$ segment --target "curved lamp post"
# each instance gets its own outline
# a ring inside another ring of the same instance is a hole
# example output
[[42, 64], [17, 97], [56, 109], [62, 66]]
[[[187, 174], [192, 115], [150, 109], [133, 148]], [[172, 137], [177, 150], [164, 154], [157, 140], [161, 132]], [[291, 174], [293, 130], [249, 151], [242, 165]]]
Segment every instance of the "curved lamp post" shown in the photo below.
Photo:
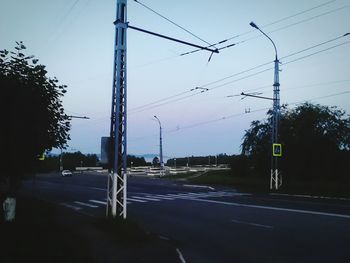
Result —
[[270, 40], [273, 45], [275, 51], [274, 70], [273, 98], [273, 105], [272, 128], [272, 145], [271, 170], [270, 185], [270, 189], [274, 189], [277, 190], [282, 184], [282, 176], [278, 168], [278, 159], [281, 155], [281, 146], [278, 142], [279, 117], [280, 115], [280, 97], [279, 68], [279, 62], [277, 50], [276, 46], [272, 39], [264, 32], [253, 22], [251, 22], [250, 25], [251, 26], [259, 31]]
[[160, 167], [162, 171], [164, 168], [163, 156], [162, 145], [162, 128], [161, 123], [159, 119], [155, 114], [154, 117], [158, 122], [160, 127]]

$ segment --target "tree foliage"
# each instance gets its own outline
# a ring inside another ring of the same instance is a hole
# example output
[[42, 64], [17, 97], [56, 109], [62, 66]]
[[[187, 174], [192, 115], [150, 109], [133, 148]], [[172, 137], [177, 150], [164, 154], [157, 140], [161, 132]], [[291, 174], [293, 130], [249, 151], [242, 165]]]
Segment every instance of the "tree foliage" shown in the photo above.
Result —
[[[283, 155], [280, 159], [280, 166], [284, 174], [294, 178], [299, 177], [305, 180], [324, 177], [344, 176], [345, 166], [350, 160], [350, 119], [343, 110], [340, 110], [335, 107], [330, 107], [306, 103], [291, 110], [286, 107], [282, 107], [281, 114], [279, 134], [279, 141], [283, 146]], [[253, 121], [244, 136], [242, 146], [242, 154], [250, 156], [257, 172], [263, 174], [268, 174], [269, 164], [272, 150], [271, 143], [271, 118], [272, 112], [268, 112], [269, 118], [265, 121]]]
[[66, 91], [66, 86], [60, 84], [56, 78], [50, 78], [48, 75], [44, 65], [39, 64], [37, 59], [32, 56], [26, 56], [24, 52], [26, 48], [21, 41], [16, 44], [15, 51], [0, 50], [0, 86], [1, 90], [0, 105], [0, 116], [2, 123], [0, 138], [1, 149], [6, 153], [1, 165], [5, 175], [12, 177], [18, 177], [26, 173], [33, 171], [37, 162], [38, 156], [54, 147], [60, 148], [64, 148], [69, 137], [70, 124], [69, 118], [64, 112], [61, 99]]
[[[188, 166], [203, 165], [212, 165], [210, 166], [225, 164], [230, 164], [232, 160], [231, 160], [233, 156], [228, 155], [224, 153], [222, 153], [217, 155], [201, 156], [193, 156], [178, 158], [176, 158], [176, 162], [177, 166], [185, 166], [190, 165]], [[174, 166], [175, 162], [175, 158], [170, 158], [169, 160], [168, 158], [166, 165], [170, 166]]]
[[146, 166], [147, 164], [147, 163], [144, 157], [139, 157], [132, 155], [128, 155], [127, 158], [127, 166], [129, 167]]

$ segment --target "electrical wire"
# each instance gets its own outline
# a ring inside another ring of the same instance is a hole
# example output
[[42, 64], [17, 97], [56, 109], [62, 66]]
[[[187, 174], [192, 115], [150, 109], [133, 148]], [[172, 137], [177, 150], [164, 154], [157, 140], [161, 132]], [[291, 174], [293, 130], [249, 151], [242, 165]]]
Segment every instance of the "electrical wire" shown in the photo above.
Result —
[[75, 0], [71, 6], [69, 8], [64, 14], [56, 26], [54, 26], [54, 30], [53, 31], [49, 36], [47, 39], [49, 40], [49, 43], [53, 37], [54, 38], [53, 34], [54, 35], [57, 32], [60, 27], [69, 16], [72, 12], [75, 7], [80, 1], [81, 0]]
[[[323, 13], [294, 23], [287, 25], [281, 27], [274, 30], [269, 31], [265, 34], [269, 34], [273, 33], [286, 29], [290, 27], [304, 23], [320, 17], [326, 15], [342, 10], [350, 7], [350, 5], [346, 5], [341, 7], [340, 7]], [[232, 47], [249, 41], [255, 39], [262, 37], [262, 35], [260, 34], [253, 37], [251, 37], [235, 43], [222, 48], [218, 48], [218, 50], [219, 50]]]
[[[266, 34], [270, 34], [273, 33], [286, 29], [290, 27], [304, 23], [320, 17], [326, 15], [339, 11], [344, 10], [342, 9], [349, 8], [350, 6], [350, 5], [346, 5], [341, 7], [340, 7], [314, 16], [291, 24], [286, 25], [276, 29], [266, 32]], [[262, 37], [262, 35], [260, 34], [253, 37], [248, 38], [239, 42], [239, 43], [243, 43], [254, 39]]]
[[350, 43], [350, 41], [346, 41], [346, 42], [341, 43], [337, 45], [333, 46], [330, 47], [313, 53], [298, 58], [284, 63], [284, 65], [286, 65], [303, 59], [313, 56], [317, 54], [322, 53], [326, 51], [330, 50], [343, 45]]
[[[332, 0], [330, 1], [329, 1], [302, 11], [277, 20], [267, 24], [261, 26], [261, 28], [265, 28], [270, 26], [284, 21], [295, 17], [306, 13], [324, 6], [337, 1], [338, 0]], [[226, 39], [220, 41], [212, 45], [219, 45], [236, 38], [241, 37], [245, 35], [249, 34], [256, 31], [257, 30], [253, 29], [233, 36]], [[198, 49], [190, 51], [180, 54], [180, 56], [188, 55], [196, 52], [201, 51], [201, 49]], [[257, 36], [246, 40], [244, 41], [239, 42], [233, 45], [237, 45], [238, 43], [242, 43], [255, 38], [259, 37], [261, 36]], [[278, 29], [281, 30], [283, 29]], [[207, 46], [210, 47], [212, 46]]]
[[158, 104], [152, 105], [144, 109], [136, 110], [137, 111], [132, 111], [128, 114], [133, 114], [141, 112], [152, 109], [157, 108], [164, 105], [175, 102], [190, 98], [192, 97], [200, 94], [204, 92], [201, 92], [203, 91], [199, 92], [189, 95], [179, 98], [164, 102]]
[[[241, 116], [248, 114], [264, 111], [271, 109], [271, 107], [263, 107], [265, 108], [255, 109], [257, 110], [252, 110], [248, 113], [238, 113], [232, 114], [218, 118], [189, 125], [175, 128], [167, 131], [168, 130], [163, 130], [163, 133], [166, 134], [172, 133], [180, 131], [187, 129], [190, 129], [210, 124]], [[344, 91], [327, 95], [323, 96], [315, 97], [310, 99], [306, 99], [289, 103], [287, 104], [290, 105], [294, 105], [311, 101], [328, 98], [342, 95], [350, 93], [350, 90], [346, 90], [348, 91]], [[157, 134], [152, 134], [154, 135], [150, 135], [133, 138], [128, 139], [129, 142], [154, 137], [159, 135]]]
[[[140, 109], [132, 113], [134, 113], [156, 108], [170, 103], [182, 100], [210, 91], [220, 88], [238, 81], [252, 77], [263, 73], [273, 69], [273, 67], [270, 67], [243, 77], [226, 82], [218, 85], [211, 88], [207, 88], [204, 92], [203, 91], [172, 100], [164, 102], [162, 99], [147, 104], [148, 108], [145, 105], [138, 107]], [[251, 71], [266, 65], [270, 64], [272, 62], [268, 62], [240, 72], [234, 74], [216, 81], [211, 82], [196, 88], [204, 88], [210, 85], [215, 84], [222, 81]], [[340, 46], [350, 43], [350, 41], [347, 41], [327, 48], [295, 59], [287, 62], [282, 65], [290, 64], [303, 59], [322, 53]], [[290, 56], [304, 52], [303, 50], [296, 52], [289, 55], [283, 57], [285, 58], [290, 57]], [[181, 94], [185, 94], [191, 91], [187, 91], [171, 96], [173, 98], [178, 96]], [[305, 50], [310, 50], [311, 47], [304, 49]], [[169, 100], [169, 96], [163, 100]], [[331, 41], [326, 41], [323, 43], [328, 43]], [[316, 47], [320, 46], [320, 44], [317, 44]], [[346, 37], [346, 34], [342, 35]], [[333, 40], [340, 38], [338, 37]]]
[[216, 47], [203, 39], [199, 37], [190, 31], [186, 29], [178, 24], [169, 19], [158, 12], [154, 10], [146, 5], [137, 0], [135, 0], [133, 1], [139, 4], [147, 9], [152, 12], [161, 17], [172, 24], [188, 33], [194, 37], [211, 46], [212, 46]]
[[[196, 127], [205, 125], [229, 119], [240, 116], [246, 115], [246, 114], [258, 112], [271, 109], [271, 107], [264, 107], [266, 108], [262, 108], [255, 110], [253, 110], [248, 113], [238, 113], [229, 115], [208, 121], [200, 122], [179, 128], [174, 129], [167, 131], [165, 129], [164, 133], [169, 133], [176, 132], [181, 130], [194, 128]], [[346, 91], [331, 94], [323, 96], [316, 97], [309, 99], [302, 100], [294, 102], [288, 103], [288, 105], [291, 105], [303, 103], [309, 101], [317, 100], [341, 95], [348, 94], [350, 93], [350, 90]]]
[[[190, 129], [213, 123], [214, 123], [238, 117], [253, 113], [264, 111], [271, 109], [271, 107], [266, 107], [258, 109], [254, 110], [251, 110], [248, 114], [247, 112], [243, 113], [237, 113], [225, 116], [219, 118], [201, 122], [181, 127], [178, 127], [174, 129], [168, 130], [163, 130], [163, 133], [166, 134], [177, 132], [188, 129]], [[342, 95], [350, 93], [350, 90], [346, 91], [331, 94], [323, 96], [316, 97], [309, 99], [302, 100], [289, 103], [287, 104], [290, 105], [294, 105], [311, 101], [328, 98]], [[129, 139], [129, 141], [133, 141], [158, 136], [158, 134], [153, 134], [155, 135], [151, 135], [134, 138]]]
[[[214, 81], [202, 85], [199, 87], [205, 87], [210, 86], [212, 85], [228, 79], [236, 76], [242, 74], [252, 71], [259, 68], [267, 65], [271, 63], [271, 61], [270, 61], [248, 69], [242, 71]], [[287, 55], [280, 58], [281, 59], [283, 59], [299, 54], [314, 48], [324, 45], [337, 40], [346, 36], [348, 35], [346, 34], [345, 33], [344, 35], [337, 37], [309, 47]], [[325, 51], [328, 50], [327, 48]], [[285, 62], [284, 65], [286, 64]]]

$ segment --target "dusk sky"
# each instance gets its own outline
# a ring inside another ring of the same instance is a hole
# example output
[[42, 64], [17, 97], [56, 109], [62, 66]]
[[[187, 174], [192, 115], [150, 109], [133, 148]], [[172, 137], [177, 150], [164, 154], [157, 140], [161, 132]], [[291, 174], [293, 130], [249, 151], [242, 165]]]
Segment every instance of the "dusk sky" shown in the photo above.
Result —
[[[249, 23], [253, 21], [272, 38], [276, 45], [281, 63], [280, 82], [281, 104], [288, 104], [292, 108], [306, 101], [332, 106], [337, 106], [350, 114], [350, 35], [343, 35], [350, 32], [350, 0], [257, 0], [245, 1], [223, 0], [214, 1], [200, 0], [143, 0], [139, 1], [195, 34], [197, 38], [172, 24], [134, 1], [128, 0], [127, 12], [128, 24], [203, 46], [228, 39], [225, 43], [215, 46], [219, 48], [236, 43], [232, 47], [221, 50], [219, 54], [214, 54], [209, 62], [210, 52], [202, 51], [187, 55], [179, 56], [194, 49], [187, 46], [128, 29], [127, 33], [128, 109], [128, 154], [158, 153], [159, 149], [159, 126], [152, 116], [157, 115], [163, 126], [163, 153], [169, 157], [182, 157], [190, 155], [213, 155], [221, 153], [234, 154], [239, 153], [243, 135], [252, 121], [265, 119], [267, 110], [272, 107], [272, 101], [232, 95], [238, 95], [242, 92], [259, 92], [261, 96], [272, 97], [274, 49], [270, 41], [258, 31], [250, 27]], [[68, 151], [80, 151], [84, 153], [100, 153], [100, 137], [109, 135], [112, 82], [116, 0], [0, 0], [1, 7], [0, 26], [0, 49], [13, 49], [16, 41], [24, 41], [28, 55], [35, 55], [47, 69], [51, 77], [56, 76], [61, 84], [68, 85], [68, 91], [63, 99], [64, 107], [68, 115], [89, 116], [89, 120], [73, 119]], [[198, 89], [190, 91], [196, 87], [202, 87], [209, 90]]]

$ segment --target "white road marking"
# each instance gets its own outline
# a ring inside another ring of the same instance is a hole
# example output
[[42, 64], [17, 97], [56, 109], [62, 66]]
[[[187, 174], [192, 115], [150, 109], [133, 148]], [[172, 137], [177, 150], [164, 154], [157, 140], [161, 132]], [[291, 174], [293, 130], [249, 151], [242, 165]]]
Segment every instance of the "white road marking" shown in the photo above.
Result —
[[199, 188], [206, 188], [211, 190], [215, 190], [216, 189], [210, 186], [200, 185], [190, 185], [186, 184], [182, 186], [186, 187]]
[[168, 241], [171, 240], [167, 237], [159, 235], [159, 238], [164, 240]]
[[78, 201], [74, 201], [74, 203], [84, 206], [92, 208], [98, 208], [98, 206], [89, 204], [90, 203], [86, 203]]
[[[182, 197], [196, 198], [205, 197], [217, 197], [228, 196], [232, 196], [236, 195], [235, 193], [225, 192], [206, 192], [202, 193], [186, 193], [172, 194], [168, 194], [165, 196], [177, 198]], [[242, 194], [237, 194], [240, 195], [244, 195]]]
[[175, 200], [175, 198], [168, 197], [160, 195], [150, 195], [145, 197], [149, 197], [153, 198], [151, 197], [159, 198], [163, 200], [163, 199], [166, 200]]
[[274, 228], [273, 226], [260, 224], [255, 223], [247, 222], [236, 220], [231, 220], [232, 222], [240, 224], [244, 224], [253, 226], [258, 227], [260, 227], [272, 229]]
[[138, 202], [142, 203], [146, 203], [147, 201], [134, 198], [129, 198], [128, 196], [127, 200]]
[[156, 201], [160, 201], [160, 199], [151, 198], [136, 196], [132, 196], [132, 198], [135, 198], [141, 200]]
[[76, 206], [71, 205], [66, 203], [60, 203], [60, 205], [64, 206], [71, 209], [76, 210], [76, 211], [81, 210], [81, 208]]
[[205, 195], [209, 195], [209, 193], [178, 193], [174, 194], [167, 194], [167, 196], [172, 196], [177, 197], [175, 196], [187, 197], [185, 196], [195, 197]]
[[339, 214], [333, 213], [322, 212], [305, 210], [295, 209], [291, 209], [276, 207], [264, 206], [235, 203], [220, 201], [205, 199], [195, 199], [194, 197], [193, 201], [197, 201], [204, 202], [220, 204], [227, 205], [243, 207], [255, 208], [279, 211], [290, 212], [308, 214], [319, 215], [335, 217], [350, 219], [350, 215]]
[[176, 250], [179, 256], [179, 258], [181, 262], [182, 263], [186, 263], [186, 262], [181, 252], [177, 247]]
[[102, 188], [92, 187], [85, 187], [87, 188], [100, 191], [105, 191], [103, 192], [107, 191], [106, 188]]
[[107, 202], [105, 201], [93, 200], [89, 200], [89, 202], [91, 202], [99, 204], [106, 205]]
[[349, 198], [339, 197], [335, 197], [319, 196], [306, 195], [296, 194], [284, 194], [274, 193], [270, 193], [270, 195], [281, 196], [289, 196], [296, 197], [307, 198], [320, 199], [337, 200], [350, 201], [350, 199]]

